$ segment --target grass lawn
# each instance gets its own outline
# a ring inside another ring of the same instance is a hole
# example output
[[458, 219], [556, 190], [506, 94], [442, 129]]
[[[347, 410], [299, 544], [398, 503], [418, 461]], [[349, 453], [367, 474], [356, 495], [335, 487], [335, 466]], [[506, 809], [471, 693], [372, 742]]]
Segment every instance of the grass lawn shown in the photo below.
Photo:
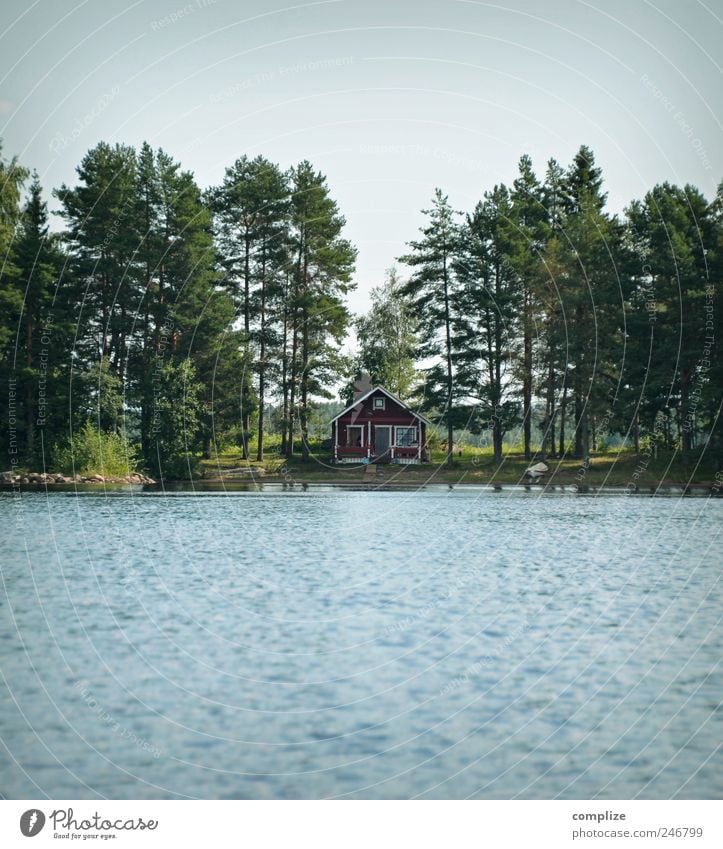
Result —
[[[695, 455], [683, 462], [678, 452], [660, 452], [656, 458], [626, 450], [620, 452], [612, 451], [592, 456], [589, 466], [585, 470], [580, 460], [569, 458], [547, 460], [550, 471], [543, 479], [544, 483], [558, 485], [638, 487], [645, 489], [663, 484], [682, 485], [692, 483], [714, 485], [716, 474], [712, 457]], [[300, 454], [286, 461], [274, 450], [267, 452], [263, 463], [242, 460], [238, 449], [232, 449], [202, 463], [204, 480], [240, 480], [261, 477], [267, 482], [359, 484], [371, 481], [367, 467], [360, 465], [330, 465], [328, 450], [315, 449], [308, 463], [302, 462]], [[427, 483], [482, 484], [508, 484], [527, 483], [523, 473], [530, 464], [521, 453], [511, 452], [505, 455], [501, 465], [495, 466], [491, 450], [466, 447], [450, 467], [446, 466], [444, 452], [433, 451], [431, 463], [415, 466], [379, 465], [372, 482], [377, 483], [416, 485]]]

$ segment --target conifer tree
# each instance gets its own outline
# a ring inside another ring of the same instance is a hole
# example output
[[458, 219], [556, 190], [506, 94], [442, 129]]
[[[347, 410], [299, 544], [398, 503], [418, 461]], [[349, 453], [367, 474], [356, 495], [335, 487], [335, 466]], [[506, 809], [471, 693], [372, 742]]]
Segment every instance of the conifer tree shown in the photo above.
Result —
[[457, 282], [454, 273], [454, 260], [459, 247], [459, 227], [457, 215], [440, 189], [436, 189], [432, 207], [423, 211], [428, 217], [428, 224], [421, 229], [422, 238], [408, 243], [412, 251], [398, 259], [410, 267], [414, 270], [402, 293], [411, 299], [412, 309], [418, 324], [418, 333], [422, 340], [418, 354], [420, 358], [435, 357], [437, 361], [427, 370], [424, 391], [425, 408], [438, 410], [447, 427], [447, 464], [453, 465], [453, 453], [455, 408], [459, 395], [455, 379], [453, 340], [454, 307]]

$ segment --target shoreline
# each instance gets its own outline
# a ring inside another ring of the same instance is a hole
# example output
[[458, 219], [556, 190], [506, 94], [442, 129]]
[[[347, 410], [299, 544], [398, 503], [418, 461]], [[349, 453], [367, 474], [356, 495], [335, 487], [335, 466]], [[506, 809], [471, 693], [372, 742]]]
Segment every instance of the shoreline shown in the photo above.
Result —
[[30, 493], [97, 494], [103, 493], [139, 495], [187, 494], [295, 493], [328, 491], [395, 492], [442, 492], [461, 491], [485, 493], [506, 492], [564, 495], [622, 496], [723, 498], [723, 488], [715, 484], [687, 484], [665, 483], [659, 485], [633, 488], [619, 485], [583, 485], [556, 483], [512, 483], [432, 482], [422, 483], [400, 482], [355, 482], [262, 480], [232, 481], [200, 479], [195, 481], [168, 481], [164, 483], [134, 483], [122, 480], [26, 483], [0, 483], [0, 495], [24, 492]]

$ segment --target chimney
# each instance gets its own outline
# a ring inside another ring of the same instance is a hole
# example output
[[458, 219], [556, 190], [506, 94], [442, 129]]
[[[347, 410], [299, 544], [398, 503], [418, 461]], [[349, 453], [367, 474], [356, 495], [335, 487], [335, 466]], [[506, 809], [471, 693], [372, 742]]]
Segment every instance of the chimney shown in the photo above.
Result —
[[364, 395], [371, 390], [372, 386], [370, 376], [368, 373], [362, 372], [354, 383], [354, 390], [353, 401], [355, 402]]

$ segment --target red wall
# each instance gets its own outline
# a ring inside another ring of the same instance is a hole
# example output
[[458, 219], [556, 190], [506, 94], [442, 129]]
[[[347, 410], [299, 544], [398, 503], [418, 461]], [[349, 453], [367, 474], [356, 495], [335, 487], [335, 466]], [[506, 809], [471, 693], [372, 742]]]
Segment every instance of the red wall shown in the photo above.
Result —
[[[338, 441], [341, 446], [346, 445], [346, 425], [364, 425], [364, 445], [367, 445], [368, 430], [367, 423], [386, 425], [405, 425], [421, 427], [422, 423], [417, 419], [406, 409], [381, 392], [375, 392], [367, 398], [363, 402], [339, 418], [336, 423], [338, 430]], [[385, 410], [373, 410], [373, 401], [374, 397], [383, 397], [385, 401]], [[419, 437], [424, 436], [423, 431]]]

